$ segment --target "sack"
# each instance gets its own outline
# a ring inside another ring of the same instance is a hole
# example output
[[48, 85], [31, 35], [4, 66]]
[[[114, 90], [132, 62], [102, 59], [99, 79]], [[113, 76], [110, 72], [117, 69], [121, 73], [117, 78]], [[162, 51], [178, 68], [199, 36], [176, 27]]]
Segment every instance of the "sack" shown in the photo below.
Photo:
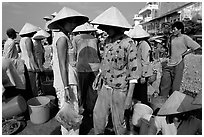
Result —
[[100, 90], [103, 84], [102, 74], [103, 73], [99, 72], [96, 77], [92, 85], [93, 90], [98, 91]]
[[61, 125], [69, 131], [69, 130], [74, 129], [74, 130], [78, 129], [82, 121], [83, 116], [78, 114], [74, 108], [74, 105], [73, 104], [69, 102], [65, 102], [64, 104], [57, 114], [56, 114], [55, 118], [60, 124], [61, 122]]

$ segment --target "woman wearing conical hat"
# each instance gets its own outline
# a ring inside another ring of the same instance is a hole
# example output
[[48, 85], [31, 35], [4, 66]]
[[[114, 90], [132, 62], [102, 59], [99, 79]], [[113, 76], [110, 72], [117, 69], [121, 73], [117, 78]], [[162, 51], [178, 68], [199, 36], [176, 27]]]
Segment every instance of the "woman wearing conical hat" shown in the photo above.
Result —
[[76, 27], [73, 31], [73, 33], [79, 33], [73, 39], [72, 43], [74, 48], [76, 52], [76, 67], [78, 75], [79, 81], [80, 92], [81, 96], [80, 105], [84, 108], [86, 112], [88, 112], [92, 115], [95, 102], [97, 97], [97, 93], [93, 91], [92, 85], [95, 78], [98, 73], [100, 62], [98, 44], [97, 46], [98, 41], [91, 33], [98, 31], [90, 24], [86, 22], [86, 23]]
[[34, 55], [36, 59], [37, 64], [41, 72], [43, 72], [44, 68], [43, 69], [43, 64], [45, 60], [44, 56], [45, 52], [45, 50], [42, 44], [42, 40], [50, 36], [50, 34], [46, 32], [47, 31], [40, 29], [42, 30], [37, 31], [37, 33], [33, 36], [34, 50]]
[[125, 18], [117, 8], [111, 7], [102, 13], [94, 19], [91, 23], [94, 24], [99, 25], [99, 29], [106, 31], [109, 36], [106, 39], [105, 43], [105, 47], [102, 61], [100, 69], [101, 69], [101, 75], [103, 83], [102, 87], [98, 92], [98, 97], [94, 109], [93, 117], [94, 123], [94, 128], [95, 134], [103, 134], [107, 121], [108, 117], [111, 111], [112, 116], [112, 120], [114, 129], [116, 135], [120, 135], [125, 134], [126, 130], [126, 126], [124, 116], [125, 109], [129, 109], [131, 104], [134, 86], [137, 81], [139, 77], [138, 72], [136, 56], [136, 47], [133, 42], [133, 40], [123, 33], [131, 28], [131, 27]]
[[161, 131], [161, 134], [166, 135], [197, 135], [202, 134], [202, 92], [201, 92], [195, 96], [196, 95], [194, 95], [188, 91], [181, 92], [177, 91], [176, 91], [172, 93], [172, 94], [161, 107], [157, 114], [152, 121], [149, 128], [148, 133], [150, 135], [154, 135]]
[[140, 69], [141, 73], [140, 79], [139, 80], [135, 87], [134, 94], [133, 93], [133, 98], [138, 100], [142, 102], [143, 103], [148, 105], [147, 88], [147, 81], [150, 74], [148, 74], [148, 70], [150, 62], [150, 53], [151, 49], [150, 44], [148, 40], [148, 39], [150, 36], [142, 27], [138, 25], [139, 26], [135, 26], [134, 29], [130, 30], [128, 34], [137, 44], [137, 49], [138, 65]]
[[39, 30], [39, 28], [29, 23], [25, 23], [25, 24], [21, 30], [19, 34], [21, 37], [20, 43], [21, 55], [21, 59], [25, 61], [25, 64], [27, 68], [29, 76], [31, 88], [32, 88], [33, 96], [37, 96], [38, 95], [37, 78], [36, 80], [37, 74], [37, 72], [39, 69], [34, 56], [34, 49], [32, 39], [31, 39], [35, 33]]
[[[76, 11], [72, 9], [65, 7], [64, 6], [52, 20], [48, 25], [49, 30], [50, 29], [57, 29], [60, 31], [55, 33], [53, 40], [53, 64], [54, 80], [53, 87], [55, 88], [57, 96], [59, 103], [58, 101], [59, 108], [63, 108], [62, 107], [65, 101], [69, 101], [73, 103], [74, 105], [74, 109], [78, 112], [79, 112], [78, 103], [78, 98], [77, 94], [78, 84], [77, 75], [75, 70], [70, 64], [69, 59], [71, 58], [69, 55], [69, 50], [73, 48], [71, 41], [68, 34], [70, 34], [75, 27], [84, 23], [88, 21], [88, 17], [79, 13]], [[75, 129], [71, 128], [72, 129], [67, 129], [63, 126], [61, 126], [61, 131], [63, 135], [71, 134], [75, 134], [75, 135], [79, 134], [79, 128]]]

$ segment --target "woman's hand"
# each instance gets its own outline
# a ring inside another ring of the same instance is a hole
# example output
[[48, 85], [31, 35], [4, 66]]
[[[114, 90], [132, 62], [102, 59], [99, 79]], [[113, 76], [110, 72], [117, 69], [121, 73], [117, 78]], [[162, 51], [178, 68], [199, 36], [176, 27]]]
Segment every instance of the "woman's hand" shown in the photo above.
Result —
[[67, 102], [71, 100], [69, 93], [70, 89], [70, 87], [68, 87], [64, 89], [64, 93], [65, 91], [64, 96], [65, 102]]
[[125, 109], [127, 109], [131, 108], [132, 104], [132, 97], [128, 97], [127, 95], [125, 102]]
[[141, 78], [140, 79], [140, 83], [143, 84], [146, 82], [146, 81], [144, 77], [143, 77]]

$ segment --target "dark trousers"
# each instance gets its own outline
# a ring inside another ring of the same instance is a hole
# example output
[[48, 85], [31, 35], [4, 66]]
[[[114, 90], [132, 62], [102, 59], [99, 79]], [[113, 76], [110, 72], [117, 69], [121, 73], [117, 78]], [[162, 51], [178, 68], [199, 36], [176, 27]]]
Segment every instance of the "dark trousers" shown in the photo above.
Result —
[[44, 94], [39, 92], [43, 92], [41, 90], [41, 84], [44, 80], [45, 82], [46, 77], [45, 79], [45, 73], [43, 72], [38, 72], [28, 71], [29, 80], [32, 93], [33, 97], [35, 97], [41, 94]]
[[95, 81], [96, 76], [98, 73], [98, 71], [93, 71], [95, 72], [78, 72], [79, 84], [80, 93], [79, 94], [80, 98], [79, 103], [80, 101], [80, 106], [83, 106], [84, 109], [90, 112], [92, 112], [94, 108], [97, 97], [97, 92], [93, 90], [92, 86], [94, 79]]
[[182, 60], [178, 65], [170, 67], [168, 66], [164, 66], [162, 70], [162, 74], [160, 86], [160, 95], [166, 97], [170, 96], [174, 91], [179, 91], [183, 76], [184, 64], [184, 60]]
[[34, 97], [37, 96], [38, 96], [37, 85], [38, 87], [38, 78], [37, 80], [38, 74], [37, 73], [32, 71], [28, 71], [29, 79], [31, 88], [32, 94]]
[[146, 82], [142, 84], [140, 81], [140, 79], [138, 79], [138, 83], [135, 84], [135, 86], [133, 94], [133, 100], [137, 100], [142, 102], [144, 104], [148, 104], [146, 105], [150, 104], [148, 103], [147, 88], [147, 79], [146, 77]]

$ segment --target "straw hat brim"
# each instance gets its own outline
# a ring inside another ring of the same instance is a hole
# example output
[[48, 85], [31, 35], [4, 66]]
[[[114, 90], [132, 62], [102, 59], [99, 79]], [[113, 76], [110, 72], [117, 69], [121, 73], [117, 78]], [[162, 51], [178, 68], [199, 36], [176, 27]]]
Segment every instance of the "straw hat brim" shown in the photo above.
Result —
[[139, 26], [135, 26], [134, 28], [129, 31], [127, 35], [132, 38], [137, 39], [150, 37], [150, 34], [143, 29], [143, 28]]
[[162, 43], [162, 40], [156, 39], [154, 40], [158, 43]]
[[33, 39], [37, 40], [47, 38], [51, 35], [50, 34], [43, 30], [41, 30], [37, 32], [33, 37]]
[[53, 21], [52, 21], [46, 26], [50, 29], [59, 29], [58, 24], [62, 21], [66, 19], [73, 20], [71, 19], [76, 19], [76, 23], [79, 25], [83, 24], [84, 22], [88, 21], [88, 18], [83, 16], [75, 16], [71, 17], [66, 17]]
[[168, 98], [159, 111], [158, 114], [159, 115], [163, 116], [168, 115], [177, 114], [190, 111], [193, 110], [199, 109], [202, 108], [202, 105], [193, 105], [192, 102], [194, 99], [194, 98], [190, 96], [178, 91], [174, 91], [172, 95]]
[[125, 18], [122, 14], [117, 8], [113, 7], [112, 7], [108, 9], [95, 18], [93, 21], [91, 21], [92, 24], [99, 25], [104, 25], [118, 27], [128, 29], [132, 28], [132, 27]]
[[57, 14], [57, 12], [55, 12], [50, 15], [55, 17]]
[[48, 20], [52, 20], [52, 18], [47, 16], [46, 16], [44, 17], [43, 18], [43, 19]]
[[91, 29], [87, 30], [75, 30], [72, 32], [94, 32], [98, 30], [95, 29]]
[[48, 38], [42, 35], [37, 36], [33, 37], [33, 39], [37, 40], [41, 40], [46, 38]]
[[51, 29], [58, 29], [58, 26], [60, 22], [66, 19], [73, 20], [71, 19], [76, 19], [76, 23], [79, 25], [80, 25], [88, 21], [89, 19], [88, 17], [72, 9], [70, 9], [66, 7], [65, 7], [61, 9], [58, 13], [51, 21], [48, 25], [48, 28]]
[[35, 32], [38, 32], [36, 31], [40, 30], [40, 28], [29, 23], [26, 23], [23, 27], [19, 33], [19, 35], [23, 35], [28, 34]]
[[98, 30], [94, 28], [94, 27], [87, 23], [81, 25], [76, 27], [72, 32], [91, 32], [96, 31]]

